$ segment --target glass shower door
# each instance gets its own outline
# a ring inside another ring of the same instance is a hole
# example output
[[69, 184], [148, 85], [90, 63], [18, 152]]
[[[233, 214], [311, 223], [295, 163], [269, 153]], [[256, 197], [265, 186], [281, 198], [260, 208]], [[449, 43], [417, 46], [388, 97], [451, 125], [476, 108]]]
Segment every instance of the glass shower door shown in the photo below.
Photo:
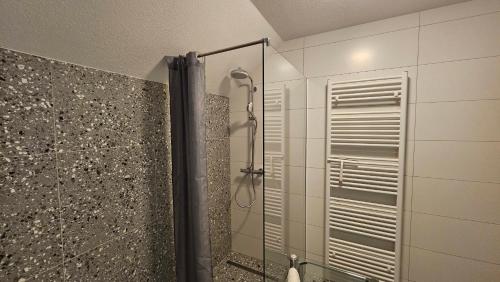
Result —
[[289, 268], [288, 256], [294, 254], [303, 259], [306, 254], [305, 236], [306, 232], [305, 188], [306, 106], [306, 82], [302, 74], [301, 67], [302, 62], [291, 62], [282, 55], [271, 49], [265, 57], [265, 82], [263, 86], [262, 102], [263, 106], [264, 164], [265, 173], [264, 182], [263, 218], [264, 240], [264, 268], [266, 280], [281, 281], [285, 278]]

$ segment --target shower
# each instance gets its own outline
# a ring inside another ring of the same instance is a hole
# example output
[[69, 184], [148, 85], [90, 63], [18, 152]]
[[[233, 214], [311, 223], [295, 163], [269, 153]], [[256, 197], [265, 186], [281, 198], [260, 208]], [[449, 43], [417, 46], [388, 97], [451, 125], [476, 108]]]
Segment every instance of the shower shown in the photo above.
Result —
[[231, 71], [231, 77], [238, 80], [249, 79], [250, 81], [250, 86], [248, 94], [248, 102], [246, 108], [248, 115], [248, 121], [250, 124], [251, 135], [250, 142], [250, 152], [251, 158], [250, 165], [246, 168], [239, 169], [240, 171], [250, 176], [251, 180], [251, 184], [253, 196], [248, 204], [242, 204], [238, 201], [238, 197], [237, 197], [239, 189], [235, 192], [234, 198], [237, 205], [242, 208], [249, 208], [253, 206], [256, 200], [255, 175], [263, 175], [263, 170], [261, 169], [255, 170], [255, 142], [258, 124], [257, 120], [254, 113], [253, 96], [256, 91], [256, 87], [254, 87], [253, 80], [251, 76], [246, 71], [241, 68], [238, 68]]

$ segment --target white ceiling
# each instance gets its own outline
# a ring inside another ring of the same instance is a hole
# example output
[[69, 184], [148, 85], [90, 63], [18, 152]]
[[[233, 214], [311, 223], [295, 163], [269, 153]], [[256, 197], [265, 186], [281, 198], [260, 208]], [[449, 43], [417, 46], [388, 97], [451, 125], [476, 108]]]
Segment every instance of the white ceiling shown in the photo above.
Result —
[[365, 23], [420, 11], [448, 5], [460, 2], [464, 2], [464, 0], [251, 0], [254, 4], [284, 40], [288, 40], [300, 37], [319, 33], [341, 28]]
[[[157, 81], [165, 81], [167, 72], [163, 59], [165, 55], [177, 55], [193, 50], [205, 52], [266, 37], [271, 37], [271, 41], [277, 44], [282, 40], [249, 0], [114, 0], [45, 0], [41, 1], [23, 0], [0, 0], [0, 47], [6, 48], [137, 77]], [[222, 72], [236, 64], [244, 66], [245, 60], [254, 62], [256, 58], [249, 58], [236, 54], [232, 58], [225, 55], [227, 66], [217, 66]]]

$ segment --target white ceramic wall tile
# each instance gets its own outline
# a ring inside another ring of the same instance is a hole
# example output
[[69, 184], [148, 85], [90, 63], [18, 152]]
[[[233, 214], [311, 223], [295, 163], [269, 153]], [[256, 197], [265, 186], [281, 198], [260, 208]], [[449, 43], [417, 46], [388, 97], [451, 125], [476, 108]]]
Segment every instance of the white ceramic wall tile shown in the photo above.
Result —
[[305, 251], [306, 249], [306, 228], [305, 224], [292, 221], [286, 221], [285, 226], [287, 226], [288, 230], [288, 236], [287, 238], [288, 242], [288, 246], [292, 248], [297, 250], [301, 250]]
[[303, 74], [303, 60], [304, 56], [303, 55], [304, 51], [303, 49], [299, 49], [297, 50], [282, 52], [280, 53], [295, 69], [295, 70], [301, 74]]
[[[248, 120], [248, 113], [245, 111], [236, 111], [234, 112], [230, 112], [230, 136], [247, 137], [251, 135], [251, 129], [250, 124]], [[262, 138], [263, 130], [263, 126], [258, 126], [257, 134], [256, 138]], [[259, 123], [261, 123], [262, 119], [262, 111], [255, 111], [255, 114]]]
[[239, 136], [231, 136], [230, 140], [230, 151], [231, 161], [236, 162], [248, 162], [249, 149], [248, 148], [248, 142], [247, 137]]
[[286, 196], [288, 199], [286, 202], [288, 203], [287, 210], [288, 220], [293, 221], [304, 224], [306, 223], [306, 216], [304, 212], [306, 208], [306, 203], [305, 196], [302, 195], [286, 194]]
[[306, 182], [306, 168], [304, 167], [300, 167], [286, 166], [285, 169], [285, 175], [286, 191], [290, 193], [291, 194], [301, 195], [305, 195], [306, 191], [305, 192]]
[[307, 108], [325, 108], [327, 101], [327, 85], [328, 77], [319, 77], [315, 78], [307, 78]]
[[401, 251], [401, 264], [400, 278], [403, 279], [408, 279], [409, 277], [410, 249], [410, 247], [405, 245], [403, 245]]
[[500, 224], [500, 184], [435, 179], [414, 177], [413, 202], [413, 211], [437, 215], [480, 221]]
[[326, 139], [326, 108], [321, 108], [307, 109], [307, 138], [315, 138]]
[[[236, 80], [236, 82], [231, 82], [235, 84], [232, 85], [229, 97], [230, 112], [239, 111], [237, 112], [246, 111], [246, 107], [249, 100], [249, 92], [250, 84], [249, 80]], [[261, 103], [262, 98], [261, 85], [255, 84], [257, 86], [257, 90], [254, 94], [255, 110], [262, 110]]]
[[239, 186], [237, 185], [231, 185], [231, 208], [241, 212], [245, 212], [249, 211], [255, 214], [262, 214], [263, 208], [263, 196], [262, 189], [256, 189], [256, 196], [254, 196], [251, 186], [244, 185], [240, 186], [240, 190], [237, 195], [239, 202], [246, 205], [250, 203], [252, 199], [256, 199], [254, 205], [250, 208], [242, 208], [237, 205], [234, 199], [237, 190]]
[[306, 77], [339, 74], [380, 69], [415, 65], [417, 61], [417, 46], [418, 28], [404, 30], [388, 33], [375, 36], [313, 47], [306, 48], [304, 52], [304, 72]]
[[289, 110], [292, 109], [302, 109], [306, 108], [306, 79], [297, 79], [295, 80], [282, 81], [278, 82], [266, 83], [266, 89], [279, 89], [283, 88], [285, 92], [285, 109]]
[[231, 227], [232, 233], [239, 233], [256, 238], [262, 239], [263, 229], [263, 221], [262, 214], [257, 214], [253, 213], [248, 210], [245, 211], [233, 209], [231, 211]]
[[[250, 72], [251, 72], [256, 68], [261, 72], [261, 46], [252, 46], [254, 47], [240, 49], [235, 52], [220, 53], [215, 57], [206, 58], [205, 73], [206, 91], [209, 93], [222, 95], [232, 97], [237, 90], [237, 80], [230, 78], [230, 71], [238, 67], [240, 67]], [[274, 48], [266, 48], [266, 52], [268, 52]]]
[[419, 64], [483, 57], [500, 55], [500, 31], [497, 26], [500, 26], [500, 13], [495, 13], [476, 17], [430, 25], [422, 26], [420, 31]]
[[500, 142], [465, 142], [443, 141], [416, 141], [415, 146], [415, 151], [414, 172], [415, 176], [451, 179], [490, 182], [500, 183]]
[[305, 37], [305, 47], [308, 47], [345, 40], [373, 35], [407, 28], [416, 27], [419, 25], [419, 18], [418, 13], [410, 14], [377, 21], [368, 23], [335, 30]]
[[319, 227], [323, 227], [324, 226], [325, 214], [325, 200], [321, 198], [311, 197], [307, 197], [306, 195], [306, 221], [307, 225], [311, 225]]
[[414, 155], [415, 141], [413, 140], [407, 140], [405, 150], [405, 176], [413, 176], [414, 170]]
[[412, 213], [408, 211], [404, 211], [403, 214], [403, 222], [402, 243], [405, 245], [410, 245], [411, 234], [412, 230], [411, 228], [412, 220]]
[[[251, 158], [251, 153], [248, 137], [232, 136], [230, 138], [230, 153], [231, 161], [240, 162], [250, 162]], [[255, 141], [255, 163], [262, 163], [262, 143], [263, 143], [262, 139], [257, 138]]]
[[310, 261], [314, 263], [319, 264], [321, 265], [325, 263], [324, 258], [324, 256], [315, 254], [310, 252], [307, 252], [306, 250], [306, 255], [307, 261]]
[[459, 220], [445, 217], [423, 214], [414, 212], [412, 215], [411, 246], [439, 252], [493, 263], [500, 264], [500, 241], [497, 239], [500, 238], [500, 225], [483, 223], [472, 221]]
[[297, 80], [293, 80], [282, 82], [281, 83], [285, 88], [285, 109], [302, 109], [306, 108], [306, 79], [299, 79]]
[[282, 41], [276, 48], [277, 51], [279, 52], [292, 51], [290, 50], [302, 49], [304, 46], [304, 38], [302, 37], [300, 38], [284, 41]]
[[325, 149], [326, 144], [326, 140], [324, 139], [307, 139], [307, 162], [306, 167], [319, 168], [323, 168], [325, 167], [326, 157]]
[[407, 109], [406, 136], [406, 140], [413, 140], [415, 139], [415, 135], [416, 115], [416, 111], [417, 105], [415, 104], [409, 104], [407, 105]]
[[294, 110], [289, 110], [285, 111], [285, 138], [306, 138], [306, 113], [305, 109], [296, 109]]
[[410, 255], [410, 279], [420, 282], [421, 281], [463, 281], [486, 282], [497, 281], [500, 276], [500, 266], [497, 264], [491, 264], [468, 259], [429, 251], [416, 248], [411, 248]]
[[[265, 59], [265, 82], [268, 83], [272, 82], [292, 80], [300, 79], [304, 78], [302, 69], [303, 63], [303, 49], [298, 49], [300, 50], [288, 51], [289, 52], [270, 54]], [[261, 81], [261, 76], [255, 76], [254, 79], [257, 83]], [[286, 53], [286, 57], [284, 54]]]
[[[241, 162], [231, 161], [230, 163], [230, 167], [231, 185], [235, 185], [234, 186], [242, 184], [249, 185], [251, 184], [250, 179], [250, 178], [240, 171], [240, 169], [245, 168], [247, 168], [249, 164], [245, 162]], [[257, 177], [255, 183], [257, 188], [260, 189], [262, 186], [262, 177]], [[262, 164], [260, 163], [255, 163], [255, 167], [258, 168], [262, 168]]]
[[259, 239], [239, 233], [232, 233], [232, 250], [236, 252], [241, 253], [245, 255], [260, 259], [263, 259], [263, 240]]
[[305, 152], [306, 148], [306, 139], [302, 138], [290, 138], [285, 140], [285, 164], [292, 166], [305, 166], [305, 160], [306, 156]]
[[404, 191], [403, 196], [404, 200], [403, 203], [403, 209], [406, 211], [411, 211], [412, 209], [412, 205], [413, 185], [413, 178], [409, 176], [405, 176], [404, 179]]
[[474, 141], [500, 141], [500, 100], [485, 100], [481, 101], [448, 102], [434, 103], [418, 103], [417, 110], [418, 123], [416, 129], [416, 140], [451, 140]]
[[480, 0], [476, 1], [469, 1], [453, 5], [446, 6], [439, 8], [423, 11], [421, 13], [420, 20], [422, 25], [424, 25], [446, 21], [489, 13], [496, 11], [500, 11], [500, 1], [496, 0]]
[[298, 259], [302, 259], [306, 257], [306, 253], [305, 250], [296, 249], [291, 246], [289, 246], [288, 249], [288, 254], [295, 254], [300, 258]]
[[500, 78], [500, 57], [476, 59], [419, 66], [418, 91], [418, 102], [429, 102], [486, 99], [500, 99]]
[[324, 199], [325, 197], [326, 190], [325, 185], [325, 169], [321, 168], [307, 168], [306, 171], [306, 196], [311, 197], [315, 197]]
[[324, 241], [325, 231], [324, 229], [316, 226], [310, 225], [306, 225], [306, 251], [309, 253], [313, 253], [319, 256], [323, 256], [325, 251]]

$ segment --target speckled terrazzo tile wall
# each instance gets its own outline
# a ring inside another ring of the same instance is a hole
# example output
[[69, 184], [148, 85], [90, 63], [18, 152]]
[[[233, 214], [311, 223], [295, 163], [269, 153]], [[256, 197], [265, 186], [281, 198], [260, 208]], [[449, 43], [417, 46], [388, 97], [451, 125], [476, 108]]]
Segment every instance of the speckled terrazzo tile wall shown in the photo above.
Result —
[[231, 248], [231, 222], [230, 207], [231, 203], [230, 186], [230, 151], [229, 128], [229, 101], [228, 97], [210, 94], [208, 94], [205, 102], [206, 128], [208, 169], [207, 173], [208, 177], [209, 210], [210, 230], [212, 257], [212, 265], [214, 267], [224, 260], [230, 254]]
[[168, 101], [162, 84], [142, 80], [11, 51], [0, 49], [0, 273], [0, 281], [76, 281], [172, 281], [174, 276], [174, 260], [169, 169]]

